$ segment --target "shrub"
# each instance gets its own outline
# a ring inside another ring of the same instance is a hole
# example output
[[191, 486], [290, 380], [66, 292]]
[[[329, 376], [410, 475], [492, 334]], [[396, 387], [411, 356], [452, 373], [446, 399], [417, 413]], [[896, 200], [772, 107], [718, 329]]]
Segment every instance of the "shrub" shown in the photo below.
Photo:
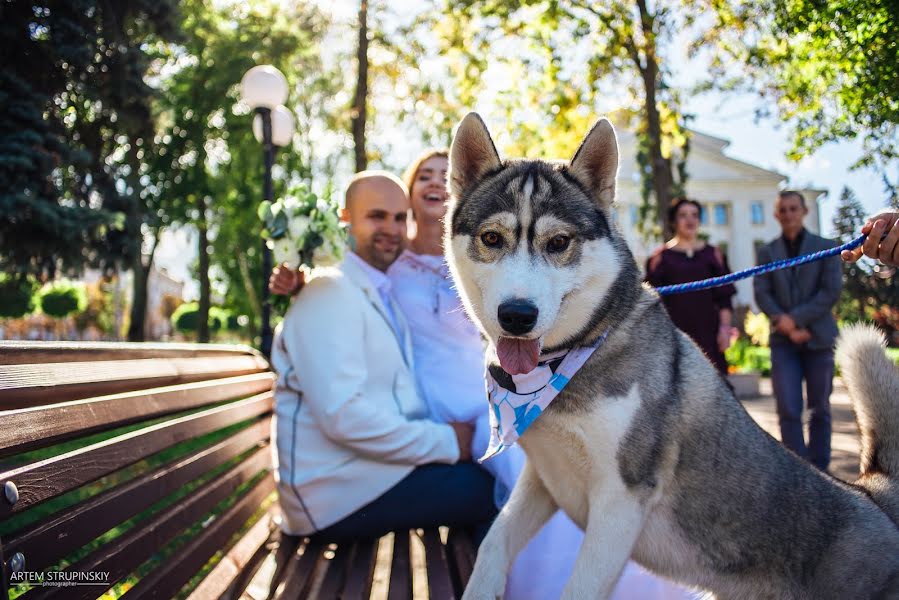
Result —
[[[191, 333], [197, 331], [198, 323], [199, 306], [197, 302], [190, 302], [179, 305], [172, 314], [171, 321], [174, 328], [178, 331], [184, 333]], [[232, 318], [231, 312], [220, 307], [212, 306], [209, 311], [208, 320], [208, 324], [210, 332], [215, 332], [226, 328], [230, 329], [229, 324]]]
[[35, 293], [36, 285], [34, 281], [29, 278], [19, 279], [0, 274], [0, 318], [20, 318], [33, 312], [35, 308]]
[[179, 305], [172, 314], [171, 318], [171, 322], [175, 330], [184, 333], [197, 331], [198, 325], [198, 316], [199, 306], [197, 302], [190, 302]]
[[88, 303], [87, 295], [83, 284], [66, 280], [60, 280], [44, 286], [39, 293], [39, 300], [41, 311], [46, 315], [58, 318], [63, 318], [72, 314], [84, 311]]
[[755, 346], [745, 337], [741, 337], [725, 352], [725, 356], [729, 365], [733, 371], [740, 372], [758, 372], [765, 376], [770, 376], [771, 367], [770, 356], [770, 348]]

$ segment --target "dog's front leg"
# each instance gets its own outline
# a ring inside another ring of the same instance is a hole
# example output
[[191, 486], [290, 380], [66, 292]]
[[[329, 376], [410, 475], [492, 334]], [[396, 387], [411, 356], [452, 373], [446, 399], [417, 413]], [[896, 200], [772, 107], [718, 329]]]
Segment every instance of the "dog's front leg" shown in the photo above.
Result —
[[509, 498], [497, 517], [479, 548], [474, 569], [463, 596], [463, 600], [494, 600], [503, 598], [507, 573], [513, 560], [528, 542], [556, 511], [557, 507], [534, 469], [527, 462]]
[[606, 599], [610, 596], [625, 565], [642, 528], [644, 519], [644, 509], [638, 500], [622, 488], [591, 493], [588, 519], [583, 543], [575, 563], [573, 574], [562, 594], [562, 600], [578, 600], [586, 598]]

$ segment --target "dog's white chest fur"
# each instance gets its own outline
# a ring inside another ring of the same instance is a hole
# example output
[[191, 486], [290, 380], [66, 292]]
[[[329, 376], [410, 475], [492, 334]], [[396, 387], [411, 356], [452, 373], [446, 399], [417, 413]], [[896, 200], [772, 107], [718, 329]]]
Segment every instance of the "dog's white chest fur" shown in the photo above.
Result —
[[592, 410], [588, 413], [551, 411], [541, 416], [520, 440], [529, 460], [558, 506], [581, 528], [585, 528], [589, 512], [591, 491], [601, 485], [606, 491], [613, 490], [617, 493], [629, 493], [618, 471], [616, 455], [620, 443], [627, 431], [640, 403], [638, 386], [634, 385], [626, 396], [599, 399], [591, 404]]

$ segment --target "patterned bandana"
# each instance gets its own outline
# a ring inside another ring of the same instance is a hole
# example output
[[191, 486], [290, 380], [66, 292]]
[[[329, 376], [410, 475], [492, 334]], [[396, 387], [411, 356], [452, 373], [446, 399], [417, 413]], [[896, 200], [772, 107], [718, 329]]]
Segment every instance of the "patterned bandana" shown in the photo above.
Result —
[[574, 375], [605, 340], [609, 332], [605, 331], [595, 343], [587, 347], [578, 347], [568, 351], [562, 351], [543, 356], [535, 369], [528, 373], [520, 375], [510, 375], [494, 364], [488, 365], [485, 374], [488, 401], [490, 408], [491, 439], [486, 452], [479, 462], [489, 459], [515, 444], [517, 440], [564, 388]]

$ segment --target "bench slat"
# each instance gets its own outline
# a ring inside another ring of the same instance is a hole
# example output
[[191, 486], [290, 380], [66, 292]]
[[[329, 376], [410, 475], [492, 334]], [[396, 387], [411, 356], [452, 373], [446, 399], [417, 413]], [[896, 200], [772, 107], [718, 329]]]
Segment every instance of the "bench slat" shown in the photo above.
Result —
[[54, 457], [8, 471], [0, 474], [0, 484], [5, 485], [5, 481], [13, 481], [19, 490], [19, 501], [11, 507], [7, 502], [0, 503], [0, 517], [19, 512], [37, 504], [83, 485], [184, 440], [191, 439], [271, 411], [273, 402], [271, 391], [251, 398], [176, 419], [132, 432]]
[[460, 596], [470, 578], [475, 560], [474, 546], [469, 534], [463, 530], [455, 530], [451, 529], [448, 536], [446, 549], [451, 568], [451, 573], [457, 586], [457, 592]]
[[[109, 571], [109, 583], [116, 583], [129, 574], [147, 559], [166, 545], [180, 533], [206, 515], [220, 502], [233, 493], [240, 485], [251, 480], [263, 469], [270, 466], [270, 448], [262, 447], [247, 459], [224, 474], [203, 485], [186, 498], [168, 507], [147, 522], [140, 524], [68, 568], [72, 571]], [[26, 599], [50, 597], [81, 598], [96, 598], [99, 590], [95, 587], [83, 586], [72, 588], [36, 588], [24, 595]]]
[[134, 516], [188, 483], [257, 445], [269, 437], [271, 417], [267, 417], [220, 442], [200, 449], [188, 456], [182, 457], [90, 499], [75, 507], [70, 507], [21, 533], [4, 541], [4, 547], [11, 555], [21, 551], [27, 558], [29, 570], [39, 570], [57, 564], [59, 560], [110, 529]]
[[256, 373], [267, 369], [264, 358], [253, 355], [236, 356], [123, 360], [6, 365], [0, 366], [0, 407], [7, 409], [24, 408], [168, 385]]
[[294, 600], [305, 597], [313, 580], [314, 569], [319, 561], [324, 546], [322, 542], [315, 540], [309, 540], [306, 544], [302, 555], [293, 555], [284, 572], [283, 582], [277, 582], [274, 600]]
[[94, 342], [66, 341], [49, 342], [39, 341], [0, 341], [0, 364], [37, 364], [59, 362], [72, 362], [158, 358], [218, 357], [246, 355], [262, 356], [259, 352], [249, 346], [224, 344], [129, 342]]
[[421, 536], [425, 549], [429, 596], [430, 600], [452, 600], [456, 598], [453, 588], [445, 549], [440, 539], [439, 532], [435, 529], [428, 529], [423, 532]]
[[357, 542], [354, 556], [346, 576], [346, 583], [343, 593], [343, 598], [350, 600], [357, 598], [369, 598], [371, 593], [372, 581], [377, 560], [378, 541], [369, 539]]
[[268, 546], [276, 527], [273, 518], [273, 509], [263, 515], [244, 537], [221, 559], [213, 569], [192, 592], [187, 600], [212, 600], [237, 598], [245, 589], [261, 565], [269, 551]]
[[412, 579], [409, 531], [396, 531], [394, 538], [393, 552], [388, 595], [388, 600], [412, 600]]
[[341, 594], [344, 583], [345, 583], [348, 566], [354, 560], [355, 548], [355, 544], [350, 542], [339, 544], [334, 552], [334, 557], [327, 561], [327, 570], [318, 595], [319, 598], [335, 599], [345, 597]]
[[207, 528], [177, 551], [175, 555], [170, 557], [159, 567], [142, 579], [121, 597], [130, 600], [170, 598], [182, 589], [201, 569], [214, 554], [219, 551], [250, 517], [258, 510], [260, 505], [275, 489], [273, 476], [269, 473], [250, 491], [220, 516]]
[[265, 372], [250, 375], [130, 392], [36, 408], [23, 409], [0, 413], [0, 457], [10, 455], [90, 433], [205, 405], [260, 393], [271, 389], [274, 377], [271, 373]]

